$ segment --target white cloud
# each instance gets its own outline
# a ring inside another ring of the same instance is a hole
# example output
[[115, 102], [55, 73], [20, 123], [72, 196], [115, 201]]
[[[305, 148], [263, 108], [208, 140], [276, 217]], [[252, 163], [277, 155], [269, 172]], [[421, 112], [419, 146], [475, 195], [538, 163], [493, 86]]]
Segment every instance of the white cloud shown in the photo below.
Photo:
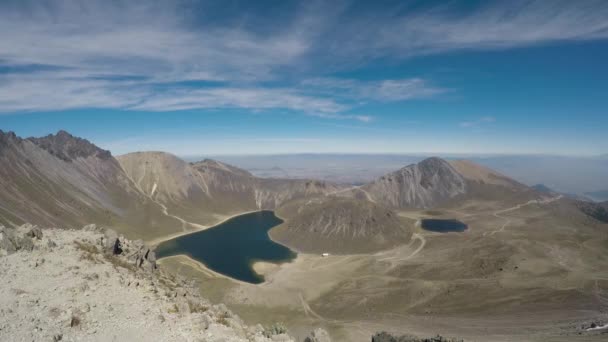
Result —
[[478, 128], [483, 125], [495, 122], [497, 120], [493, 117], [489, 116], [485, 116], [473, 121], [464, 121], [459, 123], [459, 126], [465, 128]]
[[[227, 108], [231, 107], [257, 109], [264, 109], [283, 108], [296, 111], [301, 111], [313, 115], [319, 116], [323, 114], [329, 117], [347, 108], [331, 100], [305, 96], [289, 89], [265, 88], [246, 88], [224, 87], [222, 88], [198, 89], [180, 89], [155, 95], [130, 108], [130, 109], [157, 111], [168, 111], [201, 108]], [[314, 112], [323, 113], [318, 115]]]
[[418, 78], [389, 80], [371, 81], [361, 81], [353, 79], [327, 78], [315, 78], [302, 81], [302, 88], [309, 92], [326, 94], [343, 98], [362, 100], [375, 100], [384, 102], [410, 100], [416, 98], [426, 98], [446, 91], [444, 89], [433, 86], [426, 80]]
[[[0, 113], [67, 109], [89, 107], [149, 110], [153, 111], [207, 108], [287, 109], [323, 118], [371, 121], [372, 116], [351, 114], [361, 101], [389, 102], [431, 97], [446, 91], [428, 80], [414, 77], [366, 81], [318, 76], [358, 67], [377, 57], [399, 59], [417, 55], [463, 49], [507, 48], [560, 40], [604, 39], [608, 37], [608, 2], [591, 0], [569, 1], [529, 1], [489, 2], [468, 11], [447, 7], [410, 11], [389, 11], [381, 6], [370, 14], [353, 12], [342, 2], [313, 2], [299, 6], [289, 15], [264, 16], [260, 14], [241, 13], [227, 18], [220, 18], [201, 1], [75, 1], [61, 0], [42, 2], [24, 1], [0, 3], [0, 67], [19, 68], [20, 72], [0, 73]], [[205, 87], [185, 86], [183, 82], [213, 82]]]
[[[557, 41], [576, 41], [608, 38], [608, 2], [601, 0], [580, 0], [576, 1], [562, 0], [515, 0], [511, 1], [486, 1], [477, 6], [466, 9], [456, 7], [459, 2], [452, 2], [443, 6], [414, 11], [407, 11], [402, 15], [395, 15], [395, 9], [374, 12], [369, 15], [362, 15], [344, 24], [337, 35], [328, 37], [328, 46], [334, 46], [333, 53], [344, 56], [384, 57], [399, 58], [466, 49], [476, 50], [518, 47]], [[339, 40], [347, 43], [340, 44]]]

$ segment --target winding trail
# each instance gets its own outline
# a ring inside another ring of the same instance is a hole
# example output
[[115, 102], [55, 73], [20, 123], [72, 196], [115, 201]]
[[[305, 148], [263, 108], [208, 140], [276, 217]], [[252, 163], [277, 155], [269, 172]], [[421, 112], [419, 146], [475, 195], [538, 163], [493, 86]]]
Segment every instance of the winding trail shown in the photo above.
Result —
[[408, 260], [412, 258], [418, 254], [425, 247], [426, 243], [426, 239], [422, 234], [418, 233], [412, 234], [412, 239], [410, 243], [405, 247], [410, 248], [415, 240], [419, 240], [420, 244], [413, 252], [405, 256], [402, 256], [399, 250], [399, 246], [396, 250], [392, 250], [388, 252], [382, 252], [378, 254], [378, 256], [391, 253], [392, 254], [394, 253], [395, 255], [383, 257], [377, 260], [380, 261], [389, 261], [393, 265], [399, 262]]
[[540, 200], [531, 200], [527, 202], [520, 204], [510, 208], [500, 210], [493, 213], [492, 215], [500, 219], [505, 220], [501, 227], [493, 231], [483, 233], [483, 236], [492, 236], [498, 233], [503, 231], [512, 221], [512, 219], [506, 216], [503, 216], [503, 214], [514, 211], [518, 210], [526, 206], [534, 204], [546, 204], [551, 203], [562, 198], [564, 195], [559, 195], [554, 197], [546, 199]]
[[359, 191], [363, 193], [368, 201], [373, 203], [377, 203], [376, 202], [369, 193], [360, 186], [353, 186], [344, 189], [338, 190], [325, 194], [325, 196], [337, 195], [338, 194], [351, 191], [352, 193], [353, 191], [353, 196], [355, 195], [354, 193], [355, 191]]
[[300, 291], [299, 296], [299, 297], [302, 307], [304, 311], [307, 316], [315, 318], [322, 321], [328, 322], [329, 320], [326, 319], [318, 314], [310, 307], [308, 303], [304, 298], [301, 292]]

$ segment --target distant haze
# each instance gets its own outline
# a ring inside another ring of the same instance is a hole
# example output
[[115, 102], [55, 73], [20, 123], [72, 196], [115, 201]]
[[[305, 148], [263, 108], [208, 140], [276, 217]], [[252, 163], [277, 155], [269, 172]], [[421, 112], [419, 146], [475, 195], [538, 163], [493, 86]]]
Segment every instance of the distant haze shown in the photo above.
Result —
[[[261, 177], [313, 178], [343, 183], [358, 184], [363, 183], [410, 164], [415, 163], [429, 156], [426, 155], [372, 154], [291, 154], [283, 155], [215, 156], [213, 158], [244, 168]], [[438, 155], [450, 159], [468, 159], [493, 169], [528, 185], [532, 185], [541, 183], [556, 191], [583, 195], [588, 192], [595, 192], [608, 189], [608, 158], [598, 157], [580, 157], [533, 155], [514, 155], [504, 156]], [[188, 160], [198, 160], [204, 157], [189, 157]]]

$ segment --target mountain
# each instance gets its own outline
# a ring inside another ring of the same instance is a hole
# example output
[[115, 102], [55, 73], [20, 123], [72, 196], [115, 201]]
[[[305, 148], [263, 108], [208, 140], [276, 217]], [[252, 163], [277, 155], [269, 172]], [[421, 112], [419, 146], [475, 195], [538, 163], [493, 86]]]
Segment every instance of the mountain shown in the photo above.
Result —
[[556, 194], [556, 192], [550, 188], [543, 184], [537, 184], [532, 186], [531, 187], [531, 188], [541, 193], [550, 194]]
[[600, 190], [602, 191], [585, 192], [585, 195], [596, 201], [607, 201], [608, 199], [608, 190]]
[[403, 210], [444, 206], [470, 199], [507, 201], [511, 198], [538, 196], [537, 192], [496, 172], [467, 161], [448, 161], [438, 158], [431, 158], [409, 165], [362, 186], [348, 187], [323, 181], [300, 179], [260, 178], [245, 170], [211, 159], [190, 163], [165, 152], [136, 152], [116, 157], [88, 141], [63, 131], [40, 138], [21, 139], [14, 134], [0, 132], [0, 160], [4, 166], [0, 171], [0, 183], [5, 191], [0, 194], [0, 223], [13, 226], [27, 222], [46, 225], [79, 226], [93, 222], [114, 227], [130, 237], [151, 240], [207, 227], [235, 214], [262, 209], [275, 210], [286, 222], [271, 232], [272, 237], [299, 250], [310, 252], [326, 251], [333, 253], [368, 252], [407, 242], [411, 236], [413, 222], [402, 218], [396, 213]]
[[580, 210], [587, 215], [599, 221], [604, 223], [608, 223], [608, 201], [600, 203], [589, 202], [581, 201], [577, 201], [577, 205]]
[[194, 163], [188, 163], [177, 157], [163, 152], [141, 152], [115, 157], [108, 151], [101, 149], [85, 139], [75, 137], [65, 131], [39, 138], [22, 139], [13, 133], [0, 131], [0, 161], [4, 167], [0, 170], [0, 184], [3, 190], [0, 194], [0, 224], [14, 226], [28, 222], [36, 224], [64, 226], [81, 226], [92, 222], [113, 226], [129, 236], [150, 239], [167, 236], [179, 232], [202, 228], [214, 224], [228, 216], [248, 211], [264, 209], [275, 209], [289, 201], [325, 195], [339, 190], [344, 187], [321, 181], [298, 179], [265, 179], [256, 177], [247, 171], [216, 161], [208, 159]]
[[272, 238], [298, 250], [313, 253], [320, 253], [329, 252], [333, 254], [366, 253], [384, 249], [408, 242], [412, 236], [411, 225], [388, 208], [365, 200], [332, 196], [327, 197], [291, 203], [277, 210], [278, 215], [287, 219], [285, 223], [269, 232]]
[[172, 227], [180, 226], [178, 221], [163, 214], [161, 207], [151, 201], [138, 190], [124, 172], [119, 162], [107, 151], [101, 149], [84, 139], [75, 137], [64, 131], [41, 138], [21, 139], [11, 132], [7, 133], [0, 131], [0, 161], [3, 166], [0, 170], [0, 184], [3, 190], [0, 194], [0, 223], [13, 226], [28, 222], [38, 224], [77, 227], [93, 222], [100, 224], [114, 226], [127, 234], [135, 236], [163, 236], [173, 231]]
[[166, 208], [170, 212], [183, 218], [205, 224], [210, 224], [217, 220], [217, 215], [229, 215], [253, 210], [274, 209], [291, 200], [330, 193], [342, 187], [321, 181], [286, 179], [265, 179], [256, 177], [247, 171], [210, 159], [192, 163], [188, 163], [173, 155], [162, 152], [138, 152], [119, 156], [118, 159], [127, 175], [136, 185], [143, 192]]
[[398, 212], [411, 209], [432, 208], [459, 203], [471, 199], [487, 199], [500, 201], [514, 197], [523, 197], [527, 200], [537, 196], [530, 188], [494, 171], [464, 160], [448, 161], [434, 157], [405, 167], [381, 177], [370, 183], [332, 193], [328, 196], [290, 203], [277, 209], [277, 213], [287, 221], [270, 232], [272, 238], [299, 250], [308, 252], [353, 253], [366, 253], [381, 250], [410, 241], [414, 227], [414, 222], [400, 216]]
[[456, 171], [447, 161], [439, 158], [428, 158], [416, 164], [412, 164], [381, 177], [374, 181], [361, 187], [361, 189], [370, 195], [372, 201], [393, 208], [426, 208], [435, 206], [447, 200], [466, 192], [466, 182], [463, 176]]

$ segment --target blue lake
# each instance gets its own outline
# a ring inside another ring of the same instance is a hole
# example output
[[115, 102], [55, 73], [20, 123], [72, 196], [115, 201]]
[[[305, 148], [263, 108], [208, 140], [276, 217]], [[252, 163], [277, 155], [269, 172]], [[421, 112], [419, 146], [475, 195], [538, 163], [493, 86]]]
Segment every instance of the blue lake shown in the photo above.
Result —
[[468, 228], [467, 225], [460, 221], [453, 219], [421, 219], [421, 226], [424, 230], [443, 233], [450, 232], [464, 232]]
[[253, 271], [252, 264], [257, 261], [261, 261], [279, 263], [291, 261], [296, 257], [296, 253], [286, 247], [271, 240], [268, 235], [269, 230], [283, 222], [280, 218], [276, 217], [272, 211], [259, 211], [238, 216], [230, 219], [218, 225], [202, 231], [178, 237], [164, 242], [157, 246], [156, 253], [159, 258], [177, 255], [186, 255], [206, 265], [209, 269], [235, 279], [255, 284], [263, 282], [264, 278]]

